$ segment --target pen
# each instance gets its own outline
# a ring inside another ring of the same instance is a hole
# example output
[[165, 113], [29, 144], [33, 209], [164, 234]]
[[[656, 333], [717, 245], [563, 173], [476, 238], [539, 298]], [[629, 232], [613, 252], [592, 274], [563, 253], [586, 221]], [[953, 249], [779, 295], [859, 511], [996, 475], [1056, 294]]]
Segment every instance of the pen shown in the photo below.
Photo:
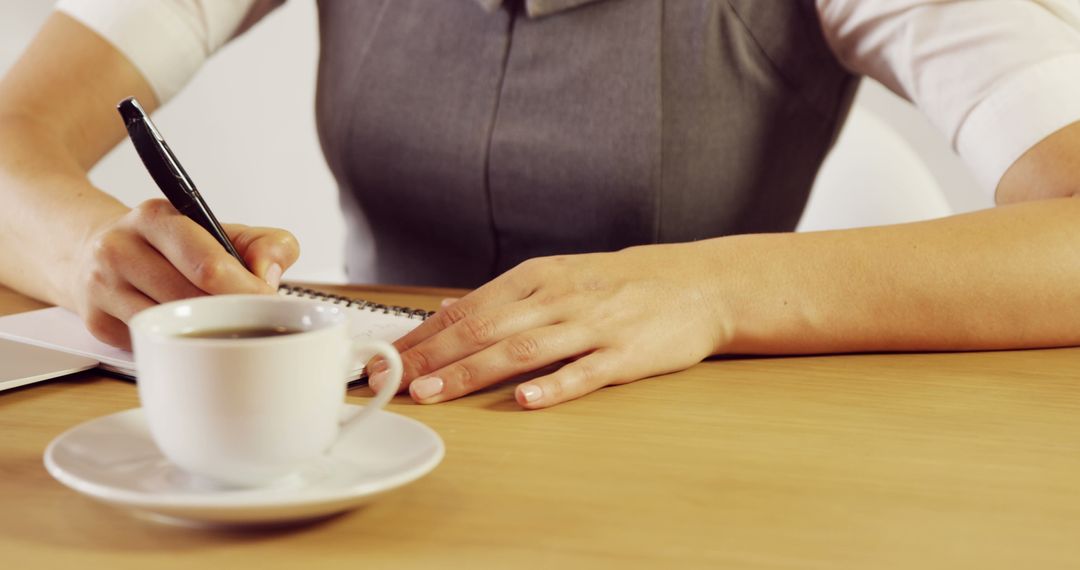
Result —
[[118, 110], [123, 119], [129, 136], [144, 165], [157, 185], [176, 210], [193, 220], [207, 231], [234, 257], [247, 267], [244, 261], [197, 190], [193, 182], [181, 165], [155, 126], [134, 97], [129, 97], [119, 103]]

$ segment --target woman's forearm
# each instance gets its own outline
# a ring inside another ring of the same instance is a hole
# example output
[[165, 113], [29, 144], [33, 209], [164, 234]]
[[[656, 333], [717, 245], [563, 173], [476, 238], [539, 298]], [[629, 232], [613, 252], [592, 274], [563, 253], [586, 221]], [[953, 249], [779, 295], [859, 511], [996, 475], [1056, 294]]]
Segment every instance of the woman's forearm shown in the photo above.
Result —
[[4, 251], [4, 263], [0, 265], [0, 282], [28, 295], [54, 303], [72, 306], [69, 297], [77, 255], [81, 252], [95, 227], [126, 212], [127, 208], [116, 199], [94, 188], [88, 181], [86, 173], [54, 133], [47, 126], [30, 117], [7, 115], [0, 118], [0, 204], [0, 223], [4, 229], [0, 234], [0, 250]]
[[728, 341], [720, 352], [758, 354], [877, 351], [994, 349], [1080, 345], [1080, 199], [1061, 198], [1025, 203], [919, 223], [828, 232], [736, 236], [692, 244], [717, 276], [710, 290], [719, 308], [721, 326]]
[[5, 254], [0, 269], [0, 283], [49, 302], [72, 306], [79, 255], [86, 255], [89, 236], [94, 229], [128, 211], [119, 201], [96, 189], [88, 182], [87, 173], [123, 136], [124, 129], [115, 112], [115, 104], [124, 97], [136, 95], [149, 110], [157, 107], [156, 97], [138, 70], [114, 47], [89, 28], [62, 13], [54, 12], [16, 63], [0, 78], [0, 205], [0, 247]]

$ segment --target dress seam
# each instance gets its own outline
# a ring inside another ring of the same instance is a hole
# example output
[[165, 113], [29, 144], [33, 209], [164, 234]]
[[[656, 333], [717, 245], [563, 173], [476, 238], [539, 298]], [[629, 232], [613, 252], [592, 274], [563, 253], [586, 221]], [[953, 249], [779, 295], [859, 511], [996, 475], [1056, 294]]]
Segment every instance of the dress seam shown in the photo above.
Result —
[[508, 65], [514, 28], [517, 17], [517, 5], [511, 4], [506, 8], [509, 18], [506, 41], [498, 79], [495, 90], [495, 100], [487, 130], [486, 145], [484, 157], [484, 187], [487, 200], [489, 219], [489, 227], [491, 232], [493, 249], [491, 268], [489, 272], [489, 277], [496, 277], [501, 255], [499, 237], [495, 218], [493, 194], [491, 179], [491, 157], [493, 145], [493, 140], [501, 106], [502, 93]]
[[663, 233], [662, 229], [663, 217], [662, 213], [663, 205], [664, 183], [664, 159], [666, 147], [665, 140], [664, 101], [664, 89], [665, 85], [664, 76], [665, 67], [664, 54], [664, 48], [665, 10], [666, 0], [658, 0], [660, 13], [658, 20], [658, 28], [657, 37], [658, 41], [657, 84], [659, 154], [656, 178], [656, 183], [654, 189], [655, 193], [654, 243], [660, 243]]

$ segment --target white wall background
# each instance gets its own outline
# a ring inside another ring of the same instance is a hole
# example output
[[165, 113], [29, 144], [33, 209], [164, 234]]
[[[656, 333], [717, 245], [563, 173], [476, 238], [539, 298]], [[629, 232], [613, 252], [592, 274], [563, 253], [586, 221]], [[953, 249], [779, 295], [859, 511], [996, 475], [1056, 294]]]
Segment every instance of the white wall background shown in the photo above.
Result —
[[[342, 281], [344, 226], [337, 206], [335, 184], [322, 158], [314, 127], [314, 86], [318, 49], [315, 4], [312, 0], [293, 0], [215, 56], [184, 92], [155, 115], [155, 121], [221, 221], [285, 227], [297, 235], [302, 247], [301, 259], [285, 277], [297, 280]], [[874, 82], [866, 81], [860, 91], [853, 114], [818, 181], [802, 229], [816, 229], [910, 220], [989, 207], [993, 201], [987, 192], [980, 190], [941, 136], [916, 110]], [[130, 205], [160, 195], [127, 142], [123, 143], [92, 172], [93, 182]], [[4, 0], [0, 13], [0, 73], [13, 62], [52, 9], [46, 0]]]

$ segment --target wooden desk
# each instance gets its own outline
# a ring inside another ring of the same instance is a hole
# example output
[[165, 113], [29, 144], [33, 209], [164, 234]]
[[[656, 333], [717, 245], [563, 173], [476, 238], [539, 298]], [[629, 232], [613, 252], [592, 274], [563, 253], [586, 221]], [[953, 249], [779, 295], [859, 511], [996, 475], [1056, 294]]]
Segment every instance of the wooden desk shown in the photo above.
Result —
[[[0, 563], [6, 568], [306, 568], [328, 563], [351, 568], [574, 568], [578, 567], [879, 569], [886, 568], [1065, 568], [1080, 565], [1080, 349], [965, 354], [873, 355], [714, 360], [677, 374], [602, 391], [546, 411], [523, 412], [513, 403], [510, 385], [445, 404], [420, 407], [401, 397], [388, 409], [426, 422], [441, 434], [449, 448], [443, 464], [425, 478], [358, 511], [314, 525], [279, 531], [215, 533], [151, 524], [86, 499], [51, 479], [40, 461], [46, 444], [63, 430], [92, 418], [138, 405], [133, 385], [91, 373], [0, 394]], [[356, 288], [351, 292], [382, 301], [434, 308], [440, 296]], [[0, 291], [0, 314], [40, 306], [11, 292]], [[349, 394], [362, 402], [364, 389]]]

